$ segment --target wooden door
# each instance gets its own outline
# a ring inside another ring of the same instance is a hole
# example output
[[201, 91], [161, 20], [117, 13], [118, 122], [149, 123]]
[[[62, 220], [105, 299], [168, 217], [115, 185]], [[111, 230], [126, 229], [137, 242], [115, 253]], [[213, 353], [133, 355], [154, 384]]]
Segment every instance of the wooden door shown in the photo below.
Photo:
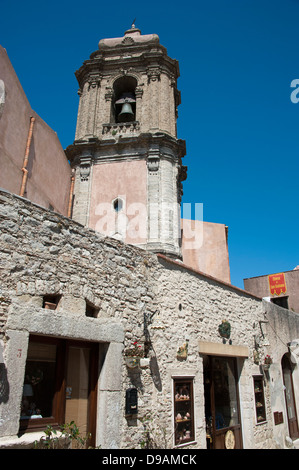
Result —
[[285, 396], [287, 412], [289, 431], [291, 439], [295, 439], [299, 438], [298, 425], [297, 415], [294, 394], [293, 382], [292, 373], [292, 367], [290, 362], [287, 356], [283, 356], [282, 363], [283, 378], [285, 389]]
[[226, 449], [231, 448], [242, 449], [242, 439], [239, 402], [238, 387], [238, 379], [236, 363], [236, 358], [228, 357], [220, 357], [210, 356], [205, 371], [205, 389], [206, 411], [206, 422], [209, 424], [207, 428], [207, 443], [209, 448], [218, 449]]
[[81, 343], [69, 342], [67, 350], [67, 363], [66, 380], [65, 403], [65, 423], [69, 423], [73, 421], [79, 429], [81, 438], [85, 438], [89, 433], [91, 436], [85, 444], [95, 446], [96, 418], [96, 395], [97, 373], [97, 349], [89, 343]]

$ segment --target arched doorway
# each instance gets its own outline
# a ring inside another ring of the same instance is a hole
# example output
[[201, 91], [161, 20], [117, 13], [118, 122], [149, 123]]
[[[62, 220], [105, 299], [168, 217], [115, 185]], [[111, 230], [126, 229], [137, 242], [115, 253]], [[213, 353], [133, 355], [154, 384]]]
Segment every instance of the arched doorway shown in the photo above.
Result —
[[286, 353], [283, 357], [281, 362], [282, 366], [283, 380], [285, 388], [285, 396], [287, 412], [288, 423], [289, 431], [290, 436], [292, 440], [299, 438], [298, 423], [296, 407], [294, 393], [293, 379], [292, 375], [293, 369], [292, 365], [287, 354]]

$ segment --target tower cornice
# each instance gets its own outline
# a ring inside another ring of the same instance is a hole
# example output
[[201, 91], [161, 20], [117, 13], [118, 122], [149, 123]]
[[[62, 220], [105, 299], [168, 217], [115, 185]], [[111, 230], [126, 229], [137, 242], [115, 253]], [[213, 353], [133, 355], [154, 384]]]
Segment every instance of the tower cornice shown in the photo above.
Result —
[[110, 75], [114, 73], [118, 73], [121, 68], [125, 69], [129, 67], [137, 71], [142, 72], [151, 67], [160, 67], [161, 72], [171, 77], [175, 80], [180, 76], [179, 65], [177, 60], [173, 59], [166, 55], [155, 51], [156, 52], [145, 52], [137, 56], [129, 57], [115, 57], [114, 59], [106, 60], [102, 57], [98, 57], [84, 61], [82, 65], [75, 73], [78, 83], [81, 89], [91, 75], [100, 73], [103, 75]]
[[185, 140], [175, 138], [167, 134], [159, 132], [155, 134], [147, 133], [143, 133], [135, 137], [124, 137], [120, 139], [100, 140], [96, 138], [85, 140], [76, 140], [72, 145], [68, 146], [65, 150], [67, 157], [71, 164], [76, 164], [83, 154], [93, 155], [93, 159], [94, 163], [97, 159], [114, 160], [119, 160], [122, 158], [127, 158], [127, 154], [131, 152], [124, 153], [125, 149], [136, 149], [130, 153], [135, 158], [144, 158], [151, 152], [143, 151], [143, 149], [152, 149], [167, 158], [167, 151], [165, 154], [165, 148], [167, 148], [174, 154], [176, 154], [179, 160], [185, 156], [186, 152], [186, 144]]

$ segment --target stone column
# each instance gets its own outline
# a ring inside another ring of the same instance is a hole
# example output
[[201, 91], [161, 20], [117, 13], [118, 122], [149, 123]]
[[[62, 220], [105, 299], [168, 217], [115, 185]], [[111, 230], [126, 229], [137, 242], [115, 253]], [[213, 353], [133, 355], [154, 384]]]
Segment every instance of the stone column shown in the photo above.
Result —
[[94, 76], [90, 76], [88, 83], [89, 83], [89, 97], [87, 122], [86, 135], [88, 137], [94, 137], [95, 135], [95, 124], [96, 112], [98, 92], [98, 89], [100, 85], [101, 79], [99, 75], [92, 75]]
[[148, 207], [147, 209], [148, 215], [148, 247], [154, 246], [155, 244], [159, 244], [160, 236], [160, 180], [159, 165], [160, 161], [159, 148], [151, 148], [148, 153], [147, 165], [148, 169], [147, 203]]
[[73, 219], [78, 222], [87, 227], [89, 223], [89, 211], [91, 195], [92, 167], [92, 156], [87, 153], [80, 158], [80, 162], [76, 169], [75, 183], [74, 192], [75, 196], [73, 210]]
[[173, 136], [177, 137], [177, 128], [176, 124], [177, 120], [177, 110], [176, 106], [175, 99], [176, 81], [174, 77], [172, 76], [170, 80], [169, 93], [169, 98], [168, 102], [169, 106], [169, 115], [170, 117], [169, 122], [170, 128], [170, 132]]
[[82, 91], [80, 88], [78, 91], [79, 98], [78, 113], [77, 118], [77, 122], [75, 136], [75, 140], [79, 139], [81, 134], [81, 126], [82, 112], [83, 100], [82, 95]]
[[0, 433], [0, 437], [15, 436], [19, 433], [19, 425], [25, 368], [27, 355], [29, 333], [25, 331], [13, 330], [6, 330], [6, 336], [8, 337], [8, 341], [6, 345], [4, 357], [5, 363], [3, 369], [3, 364], [1, 364], [3, 370], [1, 369], [1, 396]]
[[123, 415], [123, 406], [124, 398], [122, 388], [122, 378], [123, 356], [122, 357], [123, 344], [113, 342], [108, 345], [100, 345], [100, 356], [104, 361], [102, 369], [100, 372], [98, 387], [97, 426], [96, 445], [100, 445], [103, 449], [115, 449], [120, 448], [121, 442], [121, 431]]
[[170, 113], [169, 112], [169, 102], [170, 98], [169, 91], [169, 79], [167, 75], [165, 74], [161, 74], [161, 81], [159, 101], [160, 103], [160, 130], [163, 131], [171, 133], [171, 123], [172, 117]]
[[88, 105], [88, 90], [89, 86], [88, 82], [86, 82], [83, 87], [83, 88], [80, 92], [80, 103], [79, 107], [80, 109], [80, 113], [78, 114], [77, 123], [77, 128], [76, 139], [83, 139], [87, 132], [87, 127]]
[[136, 103], [136, 121], [141, 122], [142, 120], [142, 101], [143, 89], [140, 87], [136, 87], [135, 91]]
[[178, 214], [179, 210], [179, 206], [177, 202], [177, 196], [176, 175], [177, 171], [175, 163], [169, 158], [163, 158], [161, 161], [161, 190], [160, 194], [161, 204], [161, 215], [160, 213], [161, 221], [161, 233], [160, 235], [162, 244], [168, 249], [173, 250], [173, 252], [179, 254], [179, 219]]
[[159, 130], [160, 112], [159, 88], [160, 76], [160, 67], [153, 66], [148, 68], [147, 72], [149, 83], [149, 101], [150, 99], [149, 106], [150, 110], [149, 123], [149, 128], [153, 130], [155, 129]]

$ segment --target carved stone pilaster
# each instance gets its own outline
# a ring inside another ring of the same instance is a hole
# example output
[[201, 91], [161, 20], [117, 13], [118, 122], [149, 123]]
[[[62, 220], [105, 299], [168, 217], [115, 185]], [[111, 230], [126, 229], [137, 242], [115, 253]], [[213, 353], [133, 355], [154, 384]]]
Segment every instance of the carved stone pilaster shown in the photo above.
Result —
[[178, 196], [178, 201], [180, 204], [183, 194], [183, 187], [182, 182], [186, 180], [187, 178], [187, 166], [183, 166], [183, 165], [179, 167], [177, 177]]
[[80, 177], [81, 181], [88, 181], [89, 179], [90, 174], [92, 157], [90, 156], [86, 157], [82, 157], [80, 160]]
[[101, 82], [102, 76], [99, 74], [92, 74], [92, 76], [91, 74], [88, 80], [89, 88], [95, 88], [99, 87]]
[[157, 156], [151, 156], [150, 158], [149, 156], [147, 162], [148, 170], [150, 173], [154, 173], [158, 171], [159, 169], [159, 157]]
[[106, 87], [105, 99], [106, 103], [107, 101], [111, 101], [113, 96], [113, 91], [111, 87], [109, 86], [110, 87]]
[[160, 156], [160, 151], [159, 146], [155, 146], [155, 145], [148, 151], [147, 164], [148, 170], [150, 174], [154, 174], [154, 173], [158, 172], [159, 168]]
[[160, 67], [156, 66], [151, 66], [147, 68], [147, 70], [148, 82], [153, 81], [153, 82], [159, 80], [160, 80], [161, 71]]
[[137, 86], [135, 90], [135, 95], [136, 99], [141, 99], [143, 95], [143, 88], [142, 90], [141, 86]]

